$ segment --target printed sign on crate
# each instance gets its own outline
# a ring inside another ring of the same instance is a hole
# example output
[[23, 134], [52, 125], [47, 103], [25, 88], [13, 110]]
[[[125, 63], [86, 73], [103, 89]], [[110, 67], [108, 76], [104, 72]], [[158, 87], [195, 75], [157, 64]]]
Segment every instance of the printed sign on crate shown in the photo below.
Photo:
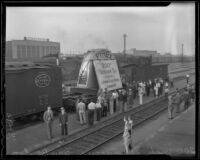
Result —
[[97, 78], [99, 86], [99, 88], [105, 89], [106, 87], [108, 91], [117, 89], [122, 88], [122, 85], [120, 76], [118, 68], [116, 61], [116, 60], [97, 60], [93, 61]]

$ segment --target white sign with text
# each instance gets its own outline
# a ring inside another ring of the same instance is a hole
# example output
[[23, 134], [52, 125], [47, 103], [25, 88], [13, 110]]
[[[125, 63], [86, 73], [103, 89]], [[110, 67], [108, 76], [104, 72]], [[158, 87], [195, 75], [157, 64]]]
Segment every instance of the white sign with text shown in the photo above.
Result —
[[117, 89], [122, 88], [122, 85], [119, 73], [118, 67], [116, 61], [117, 60], [97, 60], [93, 61], [98, 82], [100, 88], [105, 89], [106, 87], [108, 91]]

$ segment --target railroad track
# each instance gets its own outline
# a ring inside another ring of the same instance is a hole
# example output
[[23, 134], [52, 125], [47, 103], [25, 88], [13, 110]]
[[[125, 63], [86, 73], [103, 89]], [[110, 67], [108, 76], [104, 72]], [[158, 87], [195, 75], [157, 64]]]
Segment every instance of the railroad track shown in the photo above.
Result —
[[[40, 148], [36, 150], [29, 154], [38, 155], [71, 155], [76, 154], [80, 155], [85, 154], [89, 154], [94, 150], [111, 140], [116, 137], [123, 133], [123, 129], [124, 125], [123, 118], [125, 116], [130, 115], [133, 121], [133, 127], [135, 127], [146, 121], [150, 119], [156, 115], [167, 109], [167, 101], [166, 97], [163, 96], [161, 97], [153, 100], [148, 103], [139, 106], [139, 107], [131, 109], [123, 113], [121, 113], [117, 116], [113, 118], [110, 122], [96, 129], [85, 134], [70, 140], [64, 139], [62, 141], [56, 142]], [[169, 94], [173, 94], [175, 92], [173, 92]]]
[[178, 73], [190, 71], [196, 68], [191, 68], [189, 69], [182, 70], [176, 71], [170, 71], [169, 74], [173, 74]]

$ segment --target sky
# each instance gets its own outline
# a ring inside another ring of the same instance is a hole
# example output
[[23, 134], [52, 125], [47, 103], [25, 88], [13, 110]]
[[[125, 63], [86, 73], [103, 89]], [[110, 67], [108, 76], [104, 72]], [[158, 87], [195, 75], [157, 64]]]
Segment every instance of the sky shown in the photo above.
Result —
[[124, 47], [123, 38], [123, 34], [127, 34], [126, 43], [126, 49], [135, 48], [139, 50], [155, 50], [161, 54], [169, 52], [175, 55], [182, 53], [181, 44], [184, 44], [184, 55], [195, 55], [195, 3], [173, 3], [166, 7], [6, 7], [6, 40], [22, 39], [25, 37], [44, 38], [48, 38], [52, 41], [60, 42], [61, 50], [62, 53], [82, 53], [90, 49], [97, 48], [107, 48], [113, 52], [122, 52]]

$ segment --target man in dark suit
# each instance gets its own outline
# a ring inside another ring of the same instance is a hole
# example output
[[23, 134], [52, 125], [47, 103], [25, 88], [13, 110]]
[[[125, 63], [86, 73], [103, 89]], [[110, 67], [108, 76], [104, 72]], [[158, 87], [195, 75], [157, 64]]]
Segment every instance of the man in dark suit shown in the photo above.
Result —
[[59, 120], [61, 128], [61, 134], [63, 135], [67, 135], [68, 133], [68, 117], [67, 113], [66, 113], [64, 108], [62, 106], [61, 111], [61, 112], [59, 116]]

